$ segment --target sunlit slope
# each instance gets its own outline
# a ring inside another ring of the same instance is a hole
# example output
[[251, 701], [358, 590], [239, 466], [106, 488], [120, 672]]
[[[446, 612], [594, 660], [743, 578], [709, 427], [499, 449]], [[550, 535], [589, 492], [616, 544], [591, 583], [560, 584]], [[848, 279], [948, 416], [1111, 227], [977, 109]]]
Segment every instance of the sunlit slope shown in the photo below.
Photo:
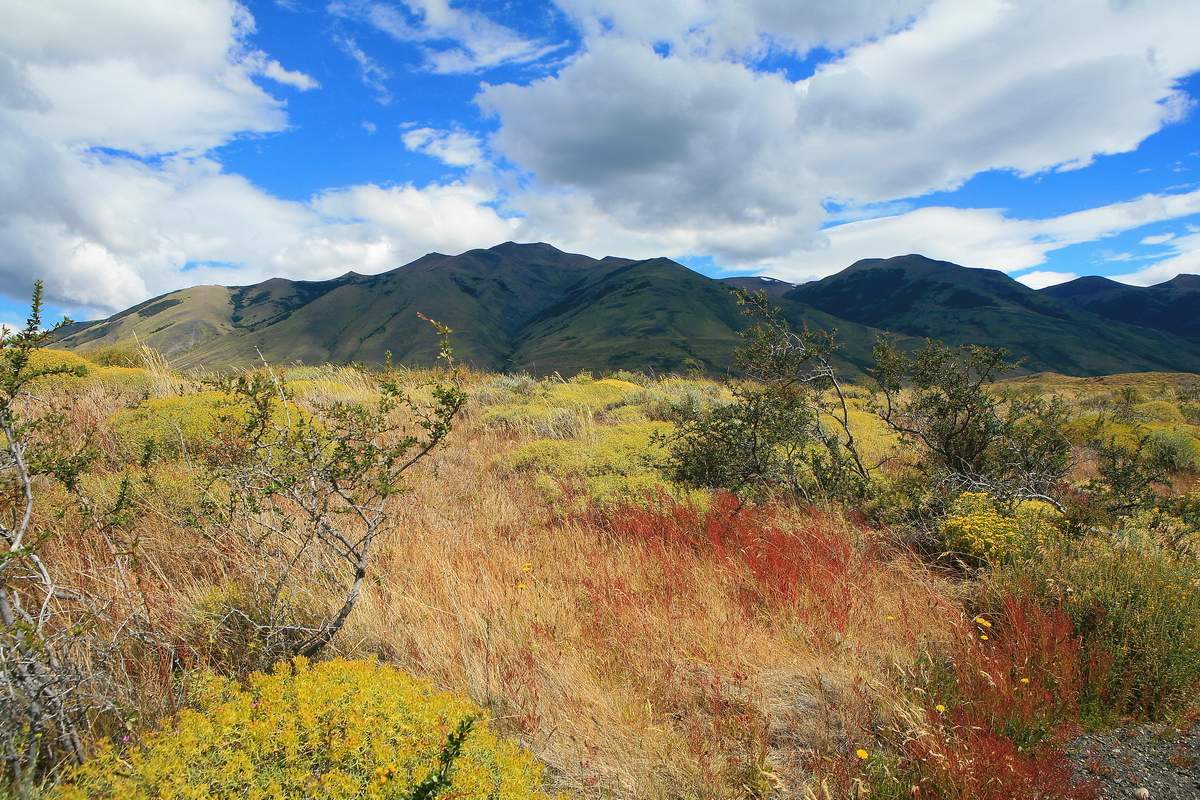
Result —
[[69, 349], [86, 350], [108, 344], [136, 345], [144, 344], [169, 354], [203, 351], [215, 343], [237, 333], [238, 327], [234, 319], [231, 298], [235, 290], [220, 286], [197, 286], [163, 295], [140, 304], [64, 338], [60, 345]]
[[1169, 333], [1110, 320], [1031, 289], [998, 271], [968, 268], [915, 255], [863, 260], [835, 275], [785, 293], [784, 298], [803, 302], [855, 322], [905, 335], [936, 338], [950, 345], [973, 344], [1005, 347], [1026, 360], [1022, 368], [1031, 371], [1051, 371], [1073, 375], [1096, 375], [1143, 371], [1200, 372], [1200, 346], [1195, 342]]

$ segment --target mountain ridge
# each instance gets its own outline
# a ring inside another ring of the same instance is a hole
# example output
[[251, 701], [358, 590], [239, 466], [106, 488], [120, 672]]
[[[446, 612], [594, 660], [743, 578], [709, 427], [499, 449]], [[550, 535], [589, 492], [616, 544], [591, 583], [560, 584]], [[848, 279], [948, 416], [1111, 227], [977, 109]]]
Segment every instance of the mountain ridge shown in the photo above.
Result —
[[345, 274], [329, 281], [296, 281], [277, 277], [252, 285], [193, 287], [153, 298], [102, 321], [68, 330], [56, 347], [78, 350], [137, 341], [161, 349], [178, 367], [242, 368], [266, 359], [273, 363], [382, 363], [389, 353], [397, 363], [430, 364], [437, 356], [437, 340], [418, 312], [452, 328], [456, 357], [464, 363], [488, 370], [524, 369], [540, 374], [596, 369], [676, 370], [691, 365], [716, 373], [728, 369], [741, 331], [752, 322], [740, 314], [730, 287], [764, 287], [791, 325], [838, 331], [838, 362], [852, 374], [869, 368], [875, 335], [888, 330], [912, 350], [927, 336], [955, 344], [975, 343], [1006, 347], [1029, 358], [1022, 370], [1088, 375], [1136, 371], [1200, 372], [1197, 343], [1173, 334], [1106, 319], [1065, 300], [1031, 290], [1000, 272], [969, 268], [916, 255], [861, 260], [836, 275], [800, 286], [757, 278], [711, 279], [666, 258], [639, 260], [565, 253], [545, 243], [508, 243], [451, 256], [435, 252], [378, 275]]
[[1156, 371], [1200, 372], [1200, 349], [1197, 343], [1163, 331], [1110, 320], [1022, 284], [996, 270], [971, 268], [912, 254], [885, 259], [865, 259], [832, 276], [800, 286], [782, 295], [856, 322], [900, 334], [937, 339], [950, 344], [977, 344], [1006, 347], [1032, 370], [1077, 375]]
[[1096, 276], [1087, 276], [1039, 290], [1044, 294], [1069, 302], [1083, 309], [1112, 320], [1200, 339], [1200, 275], [1180, 274], [1168, 281], [1146, 287], [1132, 286]]

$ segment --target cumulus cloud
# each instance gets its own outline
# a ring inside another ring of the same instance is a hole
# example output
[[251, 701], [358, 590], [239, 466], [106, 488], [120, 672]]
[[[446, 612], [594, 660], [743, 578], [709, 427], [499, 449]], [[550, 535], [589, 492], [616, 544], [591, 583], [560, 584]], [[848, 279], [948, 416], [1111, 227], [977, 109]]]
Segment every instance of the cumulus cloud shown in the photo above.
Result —
[[679, 3], [648, 3], [641, 0], [558, 0], [558, 4], [592, 35], [607, 31], [648, 44], [665, 43], [715, 56], [730, 55], [750, 58], [773, 46], [803, 53], [821, 45], [835, 50], [903, 28], [923, 11], [925, 0], [845, 0], [835, 3], [824, 0], [695, 0]]
[[[1005, 168], [1025, 175], [1084, 166], [1098, 154], [1127, 151], [1190, 108], [1177, 80], [1200, 69], [1200, 5], [1190, 1], [1028, 0], [696, 0], [672, 4], [625, 0], [556, 0], [585, 33], [582, 51], [529, 85], [483, 85], [476, 102], [498, 122], [492, 139], [466, 129], [405, 128], [402, 145], [468, 172], [465, 181], [421, 187], [362, 185], [325, 191], [307, 202], [281, 201], [222, 169], [211, 151], [235, 138], [284, 131], [287, 106], [271, 91], [317, 90], [316, 80], [248, 47], [254, 20], [235, 0], [10, 0], [0, 5], [0, 290], [24, 298], [31, 275], [45, 275], [52, 300], [111, 311], [190, 282], [248, 283], [276, 274], [305, 279], [389, 269], [431, 250], [454, 252], [510, 239], [545, 240], [574, 251], [640, 257], [710, 255], [725, 267], [757, 268], [796, 282], [829, 274], [860, 258], [909, 252], [1013, 272], [1036, 268], [1052, 249], [1200, 212], [1198, 194], [1156, 195], [1046, 220], [1014, 220], [998, 210], [926, 208], [908, 212], [901, 200], [956, 185], [978, 172]], [[425, 70], [460, 73], [539, 59], [556, 48], [440, 0], [336, 0], [329, 11], [423, 48]], [[1200, 233], [1145, 241], [1165, 248], [1165, 259], [1125, 278], [1150, 283], [1200, 268]], [[803, 81], [764, 68], [762, 57], [782, 49], [800, 55], [821, 45], [838, 55]], [[390, 71], [343, 31], [340, 42], [380, 101], [388, 102]], [[891, 213], [822, 229], [832, 199], [842, 219]], [[507, 176], [491, 160], [516, 166]]]
[[360, 0], [337, 0], [326, 7], [329, 13], [342, 17], [364, 21], [400, 41], [438, 43], [443, 46], [424, 45], [423, 50], [428, 68], [437, 73], [469, 73], [507, 63], [524, 63], [536, 60], [560, 46], [526, 39], [513, 30], [493, 22], [483, 15], [453, 8], [447, 0], [409, 0], [400, 5]]
[[[486, 87], [478, 102], [501, 118], [502, 125], [493, 142], [506, 156], [534, 175], [541, 186], [582, 191], [591, 197], [595, 207], [622, 226], [645, 231], [683, 226], [709, 230], [722, 227], [730, 233], [759, 225], [770, 229], [773, 234], [738, 243], [728, 236], [731, 247], [718, 255], [736, 258], [761, 255], [761, 247], [791, 249], [805, 242], [822, 217], [817, 189], [803, 161], [793, 158], [788, 143], [795, 124], [798, 99], [794, 86], [777, 74], [756, 74], [737, 64], [661, 56], [629, 40], [602, 39], [557, 77], [540, 80], [527, 87], [508, 85]], [[531, 203], [522, 197], [514, 205], [525, 210]]]
[[18, 0], [0, 5], [0, 281], [0, 292], [27, 298], [31, 280], [42, 276], [51, 302], [111, 312], [182, 285], [207, 282], [243, 284], [282, 274], [295, 278], [328, 278], [349, 270], [380, 270], [398, 266], [438, 247], [489, 246], [509, 237], [512, 227], [485, 203], [495, 199], [483, 189], [459, 184], [383, 189], [371, 185], [321, 195], [306, 203], [283, 201], [262, 191], [241, 176], [227, 173], [208, 154], [213, 147], [244, 134], [277, 131], [286, 124], [282, 103], [252, 82], [258, 74], [301, 90], [316, 88], [316, 82], [244, 46], [253, 23], [239, 4], [225, 0], [113, 0], [47, 4]]
[[[1175, 82], [1200, 68], [1200, 6], [1184, 0], [1115, 4], [1097, 0], [1065, 0], [1061, 3], [935, 0], [924, 7], [862, 3], [853, 24], [828, 23], [801, 36], [763, 11], [767, 4], [739, 4], [730, 11], [758, 41], [788, 36], [808, 42], [867, 39], [798, 83], [705, 48], [656, 53], [650, 41], [662, 30], [683, 30], [718, 6], [699, 2], [665, 10], [654, 4], [564, 3], [597, 23], [584, 52], [555, 75], [523, 85], [484, 86], [476, 101], [501, 122], [492, 144], [543, 189], [585, 193], [618, 224], [646, 232], [665, 225], [708, 229], [766, 221], [779, 231], [761, 252], [739, 247], [742, 263], [814, 242], [827, 199], [846, 205], [880, 203], [954, 188], [978, 172], [1002, 168], [1025, 174], [1081, 167], [1099, 154], [1126, 151], [1186, 111], [1190, 102]], [[893, 29], [902, 15], [906, 27], [871, 40], [870, 33]]]

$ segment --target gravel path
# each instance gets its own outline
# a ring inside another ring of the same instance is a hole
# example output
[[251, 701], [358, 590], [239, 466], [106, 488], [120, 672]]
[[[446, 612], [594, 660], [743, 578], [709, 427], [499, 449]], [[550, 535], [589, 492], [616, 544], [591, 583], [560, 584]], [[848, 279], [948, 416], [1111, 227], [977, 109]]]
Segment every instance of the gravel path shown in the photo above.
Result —
[[[1078, 778], [1098, 781], [1102, 788], [1100, 797], [1108, 800], [1146, 798], [1150, 800], [1200, 800], [1200, 725], [1186, 730], [1166, 726], [1141, 725], [1120, 728], [1106, 734], [1087, 734], [1075, 739], [1066, 746], [1067, 753], [1077, 768]], [[1139, 788], [1147, 790], [1148, 794], [1138, 793]]]

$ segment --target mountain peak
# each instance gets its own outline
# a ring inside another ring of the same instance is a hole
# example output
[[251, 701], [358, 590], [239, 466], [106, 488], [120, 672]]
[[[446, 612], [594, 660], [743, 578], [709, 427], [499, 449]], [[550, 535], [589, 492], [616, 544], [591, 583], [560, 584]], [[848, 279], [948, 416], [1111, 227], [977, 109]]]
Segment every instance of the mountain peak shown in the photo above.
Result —
[[1044, 288], [1041, 293], [1067, 302], [1108, 319], [1191, 337], [1200, 337], [1200, 275], [1180, 274], [1171, 280], [1148, 287], [1123, 284], [1106, 278], [1091, 276]]

